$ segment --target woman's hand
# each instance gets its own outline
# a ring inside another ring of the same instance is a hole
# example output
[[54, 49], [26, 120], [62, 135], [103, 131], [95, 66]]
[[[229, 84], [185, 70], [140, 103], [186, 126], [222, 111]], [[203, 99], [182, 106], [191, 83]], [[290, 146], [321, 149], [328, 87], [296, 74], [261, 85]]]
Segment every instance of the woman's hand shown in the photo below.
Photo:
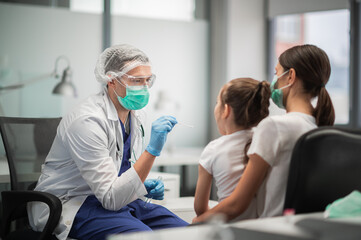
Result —
[[200, 222], [198, 221], [198, 217], [194, 217], [196, 218], [193, 218], [192, 223], [193, 224]]

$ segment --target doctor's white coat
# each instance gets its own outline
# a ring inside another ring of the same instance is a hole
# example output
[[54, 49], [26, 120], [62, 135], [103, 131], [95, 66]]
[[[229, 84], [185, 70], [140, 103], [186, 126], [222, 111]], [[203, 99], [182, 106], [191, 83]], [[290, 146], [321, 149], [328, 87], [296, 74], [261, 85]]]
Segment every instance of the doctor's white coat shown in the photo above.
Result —
[[[123, 137], [116, 110], [108, 95], [106, 88], [101, 93], [91, 96], [80, 104], [77, 108], [64, 117], [60, 123], [51, 149], [42, 168], [42, 172], [35, 190], [51, 193], [60, 198], [63, 208], [60, 222], [55, 231], [56, 236], [60, 240], [66, 239], [71, 228], [75, 215], [87, 196], [94, 194], [107, 210], [118, 210], [134, 200], [148, 193], [133, 166], [118, 178], [123, 152]], [[131, 111], [131, 161], [136, 160], [142, 153], [144, 149], [144, 132], [142, 124], [144, 120], [144, 113], [140, 111]], [[43, 229], [47, 220], [49, 212], [47, 206], [42, 203], [32, 203], [28, 205], [29, 220], [33, 229], [38, 231]], [[118, 143], [120, 151], [116, 151]]]

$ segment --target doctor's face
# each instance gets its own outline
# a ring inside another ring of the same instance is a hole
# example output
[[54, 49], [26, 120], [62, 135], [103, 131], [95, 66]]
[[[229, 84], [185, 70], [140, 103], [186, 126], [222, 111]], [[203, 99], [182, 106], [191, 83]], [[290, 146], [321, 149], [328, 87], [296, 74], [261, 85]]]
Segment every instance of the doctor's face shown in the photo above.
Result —
[[[121, 83], [117, 82], [116, 90], [117, 94], [123, 98], [126, 96], [126, 87], [123, 85], [132, 86], [147, 85], [147, 79], [143, 77], [146, 76], [152, 76], [151, 67], [149, 66], [139, 66], [132, 69], [122, 76], [119, 81], [123, 82]], [[136, 77], [141, 77], [139, 78]]]

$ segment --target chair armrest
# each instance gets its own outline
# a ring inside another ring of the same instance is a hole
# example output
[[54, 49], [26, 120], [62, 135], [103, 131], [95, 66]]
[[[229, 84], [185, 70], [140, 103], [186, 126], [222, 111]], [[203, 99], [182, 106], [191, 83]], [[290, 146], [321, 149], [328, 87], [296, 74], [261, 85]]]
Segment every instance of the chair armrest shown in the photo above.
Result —
[[12, 221], [21, 217], [27, 216], [26, 207], [27, 203], [32, 202], [42, 202], [48, 205], [49, 209], [49, 217], [47, 222], [39, 239], [50, 239], [55, 228], [58, 224], [62, 211], [62, 204], [60, 200], [55, 196], [49, 193], [36, 191], [2, 191], [3, 213], [3, 218], [2, 235], [5, 236], [9, 233], [11, 221]]

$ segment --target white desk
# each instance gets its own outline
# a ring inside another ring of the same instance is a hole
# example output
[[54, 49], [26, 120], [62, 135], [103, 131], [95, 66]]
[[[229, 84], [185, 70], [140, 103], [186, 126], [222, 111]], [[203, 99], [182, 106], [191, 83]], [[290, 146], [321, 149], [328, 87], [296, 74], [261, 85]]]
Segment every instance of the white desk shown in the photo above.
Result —
[[171, 150], [165, 149], [164, 149], [159, 157], [157, 157], [153, 165], [154, 166], [159, 167], [159, 171], [163, 172], [165, 166], [180, 166], [181, 168], [181, 187], [184, 188], [187, 184], [186, 179], [187, 181], [187, 166], [194, 166], [198, 165], [201, 154], [203, 150], [203, 148], [175, 148]]
[[361, 239], [361, 218], [333, 219], [326, 219], [323, 217], [323, 213], [313, 213], [309, 214], [303, 214], [291, 216], [269, 218], [254, 220], [242, 221], [235, 223], [229, 225], [238, 237], [247, 233], [254, 237], [261, 236], [269, 236], [268, 239], [315, 239], [326, 240], [340, 239], [344, 240], [349, 239]]
[[312, 240], [316, 239], [323, 240], [333, 240], [337, 239], [348, 240], [352, 240], [361, 239], [361, 219], [324, 219], [321, 212], [312, 214], [306, 214], [284, 217], [279, 217], [251, 220], [246, 220], [221, 226], [211, 225], [200, 225], [188, 227], [159, 230], [152, 232], [143, 232], [124, 234], [109, 236], [108, 240], [136, 240], [134, 239], [151, 240], [167, 239], [176, 240], [210, 240], [212, 235], [218, 230], [222, 230], [228, 233], [227, 239], [242, 240], [260, 240], [267, 239], [271, 240], [275, 239], [280, 240], [307, 240]]
[[203, 150], [203, 148], [176, 148], [171, 150], [171, 151], [166, 149], [162, 152], [160, 156], [156, 158], [156, 159], [153, 166], [171, 166], [192, 165], [197, 165], [199, 161], [199, 159]]

